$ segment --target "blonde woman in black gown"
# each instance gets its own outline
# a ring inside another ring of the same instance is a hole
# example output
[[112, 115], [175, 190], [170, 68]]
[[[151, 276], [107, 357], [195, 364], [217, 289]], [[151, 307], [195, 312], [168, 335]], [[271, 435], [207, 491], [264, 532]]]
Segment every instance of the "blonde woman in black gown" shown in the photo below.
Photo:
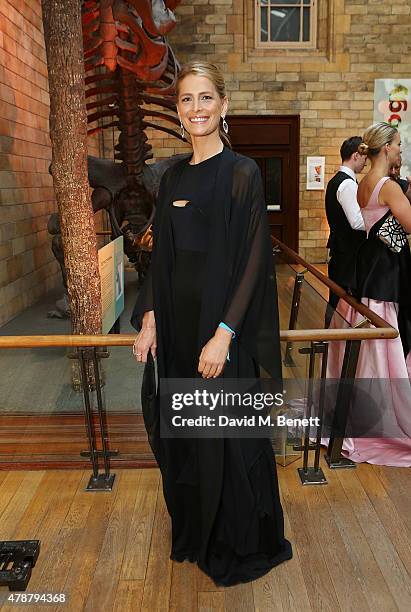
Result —
[[[132, 323], [139, 332], [133, 350], [138, 362], [146, 363], [146, 370], [156, 356], [158, 378], [257, 378], [261, 366], [273, 379], [281, 379], [281, 369], [276, 282], [260, 172], [254, 160], [235, 153], [228, 147], [220, 123], [227, 129], [225, 118], [228, 104], [222, 74], [213, 64], [194, 62], [182, 67], [177, 83], [177, 106], [182, 130], [189, 134], [193, 151], [166, 171], [161, 180], [153, 226], [154, 238], [151, 267], [134, 309]], [[172, 523], [171, 560], [194, 562], [219, 585], [227, 586], [256, 579], [292, 556], [291, 546], [284, 536], [283, 514], [280, 502], [274, 456], [269, 438], [170, 439], [161, 437], [159, 431], [159, 392], [154, 407], [144, 416], [150, 444], [161, 470], [164, 496]], [[145, 388], [142, 397], [144, 410], [147, 400]]]

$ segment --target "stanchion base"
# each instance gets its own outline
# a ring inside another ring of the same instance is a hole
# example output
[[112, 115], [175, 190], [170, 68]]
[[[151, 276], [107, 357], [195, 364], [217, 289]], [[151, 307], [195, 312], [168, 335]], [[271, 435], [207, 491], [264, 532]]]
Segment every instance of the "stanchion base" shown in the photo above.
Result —
[[338, 469], [357, 468], [356, 463], [349, 459], [342, 456], [335, 461], [332, 461], [330, 457], [327, 455], [325, 455], [325, 459], [330, 470], [331, 469]]
[[105, 474], [99, 474], [97, 477], [91, 476], [85, 491], [112, 491], [114, 481], [115, 477], [115, 474], [110, 474], [108, 478], [106, 478]]
[[312, 467], [308, 467], [305, 471], [304, 468], [298, 468], [298, 472], [302, 483], [302, 485], [321, 485], [328, 484], [323, 472], [320, 467], [317, 471]]

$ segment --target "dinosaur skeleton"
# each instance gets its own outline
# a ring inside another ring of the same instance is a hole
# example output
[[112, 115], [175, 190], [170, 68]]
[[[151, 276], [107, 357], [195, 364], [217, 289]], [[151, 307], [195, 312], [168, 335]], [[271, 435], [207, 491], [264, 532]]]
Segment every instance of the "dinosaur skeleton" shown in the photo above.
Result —
[[[179, 123], [175, 107], [175, 88], [179, 65], [164, 36], [176, 25], [173, 11], [182, 0], [82, 0], [82, 15], [88, 136], [110, 127], [119, 134], [113, 161], [89, 156], [88, 168], [90, 185], [93, 189], [92, 197], [93, 211], [107, 210], [110, 220], [113, 238], [123, 234], [126, 255], [135, 266], [141, 280], [147, 268], [149, 255], [142, 245], [140, 238], [153, 221], [155, 197], [161, 177], [166, 168], [176, 162], [180, 156], [154, 163], [145, 163], [153, 157], [152, 147], [147, 141], [146, 128], [152, 128], [181, 139], [180, 133], [174, 129]], [[53, 237], [52, 250], [61, 265], [64, 285], [65, 275], [58, 217], [55, 213], [49, 220], [48, 228]]]

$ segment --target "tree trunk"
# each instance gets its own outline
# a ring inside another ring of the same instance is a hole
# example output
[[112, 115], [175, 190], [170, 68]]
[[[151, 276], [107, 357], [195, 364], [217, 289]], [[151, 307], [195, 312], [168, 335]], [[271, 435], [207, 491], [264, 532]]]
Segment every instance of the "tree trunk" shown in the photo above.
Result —
[[52, 175], [60, 219], [68, 292], [72, 321], [72, 332], [76, 334], [88, 334], [101, 333], [102, 322], [100, 278], [98, 269], [97, 246], [87, 170], [87, 122], [85, 100], [83, 53], [80, 0], [42, 0], [42, 9], [48, 68], [50, 99], [50, 134], [52, 146]]

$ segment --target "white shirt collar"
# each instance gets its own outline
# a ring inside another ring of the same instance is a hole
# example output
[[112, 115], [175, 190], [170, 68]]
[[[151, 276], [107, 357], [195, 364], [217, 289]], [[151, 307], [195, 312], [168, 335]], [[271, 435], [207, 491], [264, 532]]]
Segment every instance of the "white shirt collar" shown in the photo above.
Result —
[[344, 165], [341, 165], [338, 170], [347, 174], [356, 181], [356, 176], [353, 170], [350, 168]]

